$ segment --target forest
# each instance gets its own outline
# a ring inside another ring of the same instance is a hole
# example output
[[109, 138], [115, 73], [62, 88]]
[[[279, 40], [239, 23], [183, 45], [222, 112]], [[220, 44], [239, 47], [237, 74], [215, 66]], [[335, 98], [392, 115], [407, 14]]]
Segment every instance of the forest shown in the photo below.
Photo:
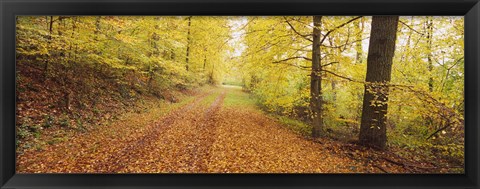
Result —
[[16, 172], [21, 173], [464, 173], [464, 17], [446, 16], [16, 16]]

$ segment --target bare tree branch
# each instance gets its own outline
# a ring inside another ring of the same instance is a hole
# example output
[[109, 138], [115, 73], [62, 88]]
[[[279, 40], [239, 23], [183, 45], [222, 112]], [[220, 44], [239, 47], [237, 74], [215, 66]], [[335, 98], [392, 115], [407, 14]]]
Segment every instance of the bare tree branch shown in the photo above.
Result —
[[289, 63], [285, 62], [272, 62], [276, 64], [281, 64], [291, 66], [305, 70], [308, 70], [312, 68], [308, 66], [303, 66]]
[[304, 59], [310, 61], [311, 61], [313, 60], [307, 57], [301, 56], [295, 56], [297, 57], [292, 57], [277, 61], [271, 62], [274, 63], [279, 63], [284, 62], [295, 59]]
[[355, 79], [340, 75], [334, 72], [327, 70], [323, 69], [320, 71], [323, 71], [330, 74], [343, 79], [347, 80], [352, 82], [365, 84], [365, 82], [356, 80]]
[[418, 31], [412, 28], [412, 27], [400, 20], [399, 21], [400, 23], [404, 25], [411, 30], [423, 36], [425, 35], [425, 34]]
[[238, 30], [243, 30], [252, 22], [258, 18], [256, 17], [254, 17], [251, 19]]
[[289, 21], [286, 17], [284, 17], [285, 21], [296, 34], [307, 40], [311, 42], [313, 42], [313, 40], [307, 37], [312, 35], [307, 34], [302, 34], [295, 29], [294, 27]]
[[427, 140], [431, 138], [441, 131], [442, 131], [448, 128], [449, 126], [450, 128], [450, 124], [451, 123], [447, 124], [441, 128], [437, 130], [428, 136], [426, 139]]
[[322, 65], [322, 67], [331, 65], [336, 63], [340, 63], [338, 62], [332, 62]]
[[322, 47], [331, 48], [343, 48], [349, 45], [351, 45], [357, 42], [360, 42], [366, 39], [369, 39], [369, 37], [364, 38], [362, 39], [349, 42], [346, 43], [341, 45], [335, 46], [330, 46], [321, 44], [323, 45], [321, 45]]
[[339, 25], [332, 29], [327, 32], [324, 36], [320, 42], [321, 45], [328, 36], [329, 35], [333, 32], [342, 27], [354, 21], [363, 17], [364, 16], [360, 16], [356, 17], [340, 25]]

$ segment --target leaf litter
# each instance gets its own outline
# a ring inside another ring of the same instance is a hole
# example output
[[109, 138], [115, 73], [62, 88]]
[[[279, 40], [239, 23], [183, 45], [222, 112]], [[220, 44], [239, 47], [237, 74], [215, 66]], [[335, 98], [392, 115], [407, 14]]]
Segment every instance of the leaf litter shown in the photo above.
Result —
[[256, 109], [231, 106], [223, 106], [223, 101], [231, 89], [225, 88], [219, 88], [197, 95], [194, 100], [162, 116], [154, 111], [150, 111], [134, 114], [104, 127], [71, 137], [67, 140], [50, 145], [42, 150], [28, 150], [17, 156], [17, 172], [22, 173], [374, 173], [415, 171], [410, 167], [389, 162], [386, 158], [381, 159], [376, 152], [366, 149], [362, 149], [354, 144], [347, 144], [329, 139], [313, 140], [295, 133], [274, 119], [265, 115], [262, 111]]

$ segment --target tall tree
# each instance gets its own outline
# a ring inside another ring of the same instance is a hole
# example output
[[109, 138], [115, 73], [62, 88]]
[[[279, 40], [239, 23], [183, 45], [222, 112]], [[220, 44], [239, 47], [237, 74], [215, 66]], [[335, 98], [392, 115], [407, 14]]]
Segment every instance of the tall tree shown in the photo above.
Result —
[[185, 67], [188, 72], [189, 69], [189, 63], [190, 53], [191, 37], [191, 19], [192, 17], [190, 16], [186, 19], [188, 19], [187, 40], [186, 58], [186, 67]]
[[361, 63], [363, 62], [362, 55], [363, 57], [362, 41], [363, 35], [362, 37], [363, 32], [364, 24], [363, 22], [364, 18], [362, 18], [357, 21], [354, 26], [355, 26], [355, 41], [356, 39], [355, 46], [356, 56], [355, 63]]
[[432, 17], [427, 17], [426, 23], [427, 35], [427, 56], [429, 76], [428, 84], [430, 93], [431, 92], [433, 92], [433, 80], [432, 73], [433, 69], [432, 52], [433, 31], [433, 21]]
[[387, 136], [386, 135], [386, 127], [388, 103], [389, 84], [391, 77], [392, 66], [395, 47], [396, 36], [399, 18], [398, 16], [372, 16], [372, 26], [368, 53], [367, 62], [367, 69], [361, 123], [359, 139], [362, 144], [375, 147], [382, 149], [386, 147]]
[[321, 41], [321, 22], [322, 16], [313, 16], [313, 24], [314, 22], [313, 32], [312, 58], [311, 80], [310, 93], [311, 97], [310, 106], [312, 113], [312, 121], [313, 125], [312, 132], [312, 136], [315, 138], [321, 136], [323, 128], [322, 111], [322, 100], [321, 87], [322, 83], [321, 70], [322, 70], [321, 63], [321, 53], [320, 49]]
[[[53, 16], [50, 16], [50, 20], [49, 23], [47, 27], [49, 31], [47, 39], [48, 43], [47, 41], [48, 46], [50, 46], [52, 39], [53, 25], [54, 19], [53, 21]], [[48, 54], [47, 53], [47, 58], [45, 59], [44, 72], [43, 80], [44, 82], [46, 81], [48, 76], [49, 60], [50, 58]], [[48, 22], [48, 17], [46, 17], [46, 21]]]

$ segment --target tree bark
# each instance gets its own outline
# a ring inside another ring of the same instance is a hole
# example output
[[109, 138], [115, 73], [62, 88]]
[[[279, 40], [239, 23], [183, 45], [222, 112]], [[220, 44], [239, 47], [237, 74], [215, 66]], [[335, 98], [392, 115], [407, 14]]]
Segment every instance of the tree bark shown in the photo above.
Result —
[[363, 19], [365, 18], [360, 18], [354, 26], [355, 26], [355, 30], [356, 34], [355, 39], [356, 40], [355, 44], [356, 56], [355, 63], [361, 63], [363, 62], [362, 57], [363, 56], [362, 41], [363, 35], [362, 37], [363, 31]]
[[204, 56], [203, 71], [207, 70], [206, 69], [207, 57], [206, 53], [207, 49], [205, 46], [204, 51]]
[[321, 31], [320, 29], [322, 16], [313, 16], [313, 21], [314, 25], [313, 32], [312, 60], [311, 82], [310, 91], [311, 98], [310, 103], [312, 122], [313, 127], [312, 130], [312, 137], [317, 138], [322, 136], [323, 132], [322, 107], [322, 101], [321, 86], [322, 82], [321, 71], [321, 57], [320, 51]]
[[375, 147], [381, 149], [385, 149], [387, 140], [386, 131], [386, 127], [388, 103], [388, 95], [389, 91], [388, 84], [391, 78], [391, 74], [393, 59], [395, 48], [396, 35], [399, 17], [397, 16], [373, 16], [371, 33], [367, 61], [367, 67], [366, 80], [363, 103], [362, 115], [360, 132], [359, 136], [359, 140], [363, 145]]
[[[48, 23], [48, 17], [46, 17], [47, 19], [49, 32], [47, 45], [50, 46], [52, 40], [53, 22], [53, 16], [50, 16], [50, 20]], [[44, 84], [46, 82], [48, 78], [48, 74], [49, 64], [50, 55], [47, 55], [46, 60], [45, 58], [44, 71], [43, 80]]]
[[189, 16], [188, 19], [188, 26], [187, 37], [187, 41], [186, 58], [186, 67], [185, 67], [188, 72], [189, 68], [189, 57], [190, 49], [191, 33], [191, 16]]
[[95, 40], [98, 41], [98, 37], [96, 36], [100, 33], [101, 27], [101, 16], [97, 16], [95, 19], [95, 28], [94, 32], [95, 36]]
[[429, 76], [428, 85], [430, 93], [431, 92], [433, 92], [433, 82], [432, 73], [433, 69], [432, 54], [433, 28], [433, 21], [432, 17], [427, 17], [426, 25], [427, 29], [427, 52], [427, 56]]

